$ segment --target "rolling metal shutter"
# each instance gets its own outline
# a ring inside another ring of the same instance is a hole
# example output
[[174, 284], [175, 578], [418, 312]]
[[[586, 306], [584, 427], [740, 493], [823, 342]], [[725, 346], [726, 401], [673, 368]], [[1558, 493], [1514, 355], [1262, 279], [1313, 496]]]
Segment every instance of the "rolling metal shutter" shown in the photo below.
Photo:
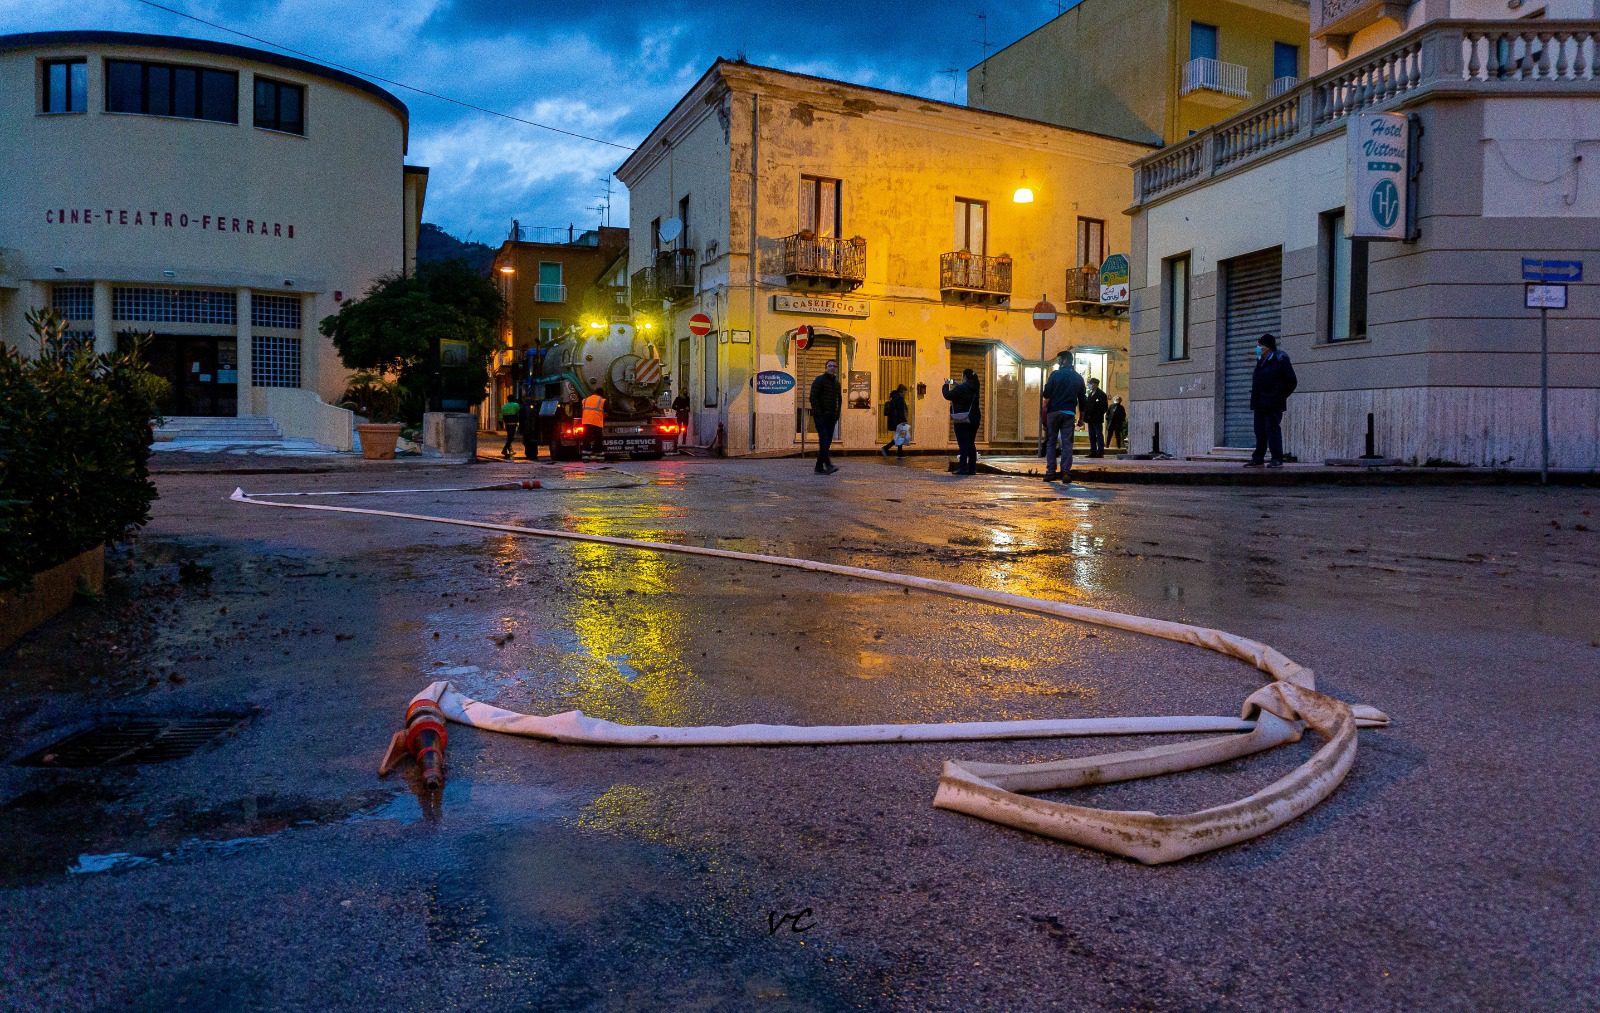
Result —
[[1250, 399], [1251, 381], [1255, 362], [1254, 349], [1256, 341], [1264, 333], [1280, 334], [1281, 283], [1281, 248], [1269, 250], [1225, 262], [1225, 300], [1224, 425], [1223, 442], [1224, 446], [1254, 448], [1255, 441]]
[[[807, 349], [796, 351], [796, 433], [801, 432], [802, 419], [807, 433], [814, 434], [816, 430], [810, 414], [809, 398], [812, 381], [825, 371], [826, 362], [831, 359], [840, 360], [838, 338], [830, 336], [816, 335]], [[840, 368], [841, 390], [845, 381], [844, 367], [841, 360]]]
[[[965, 369], [973, 369], [978, 379], [979, 392], [977, 402], [982, 418], [975, 439], [975, 443], [987, 443], [986, 434], [991, 421], [989, 417], [992, 413], [987, 410], [985, 387], [988, 345], [969, 343], [952, 343], [950, 353], [950, 376], [953, 382], [960, 383]], [[953, 424], [948, 424], [948, 440], [953, 444], [955, 440]]]

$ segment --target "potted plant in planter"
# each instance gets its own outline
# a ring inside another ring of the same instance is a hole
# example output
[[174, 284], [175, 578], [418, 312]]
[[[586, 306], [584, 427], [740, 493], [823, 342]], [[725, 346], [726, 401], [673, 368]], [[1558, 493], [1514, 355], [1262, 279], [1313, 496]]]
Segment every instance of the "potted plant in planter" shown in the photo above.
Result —
[[364, 458], [378, 460], [394, 459], [396, 445], [402, 428], [401, 421], [402, 391], [395, 382], [373, 373], [362, 372], [352, 375], [340, 400], [340, 405], [367, 420], [356, 425]]

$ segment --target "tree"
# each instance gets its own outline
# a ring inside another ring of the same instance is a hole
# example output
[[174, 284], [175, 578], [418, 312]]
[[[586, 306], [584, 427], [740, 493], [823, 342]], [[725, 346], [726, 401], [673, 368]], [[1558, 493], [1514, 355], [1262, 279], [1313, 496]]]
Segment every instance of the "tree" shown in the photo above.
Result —
[[439, 358], [440, 342], [461, 342], [467, 349], [468, 366], [464, 376], [453, 377], [453, 395], [475, 405], [483, 400], [488, 390], [488, 364], [496, 346], [496, 335], [503, 311], [503, 301], [494, 283], [460, 260], [421, 264], [413, 275], [393, 274], [378, 278], [361, 298], [345, 304], [337, 314], [322, 319], [318, 330], [331, 339], [345, 368], [393, 375], [407, 395], [406, 414], [414, 420], [422, 405], [436, 403], [443, 392]]

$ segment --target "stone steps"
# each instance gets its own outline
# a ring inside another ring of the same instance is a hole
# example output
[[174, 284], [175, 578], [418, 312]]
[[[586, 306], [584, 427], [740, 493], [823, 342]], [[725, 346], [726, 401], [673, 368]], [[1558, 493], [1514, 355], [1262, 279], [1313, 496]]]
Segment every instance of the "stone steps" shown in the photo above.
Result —
[[245, 443], [250, 442], [277, 442], [283, 440], [283, 435], [272, 418], [257, 416], [237, 417], [168, 417], [163, 425], [156, 429], [157, 439], [168, 441], [196, 441]]

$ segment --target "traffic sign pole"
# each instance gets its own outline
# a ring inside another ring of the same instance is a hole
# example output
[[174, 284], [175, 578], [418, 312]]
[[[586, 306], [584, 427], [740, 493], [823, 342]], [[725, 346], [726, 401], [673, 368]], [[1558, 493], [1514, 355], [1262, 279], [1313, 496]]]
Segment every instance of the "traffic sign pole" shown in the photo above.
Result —
[[1540, 310], [1541, 360], [1541, 484], [1548, 484], [1549, 438], [1548, 381], [1548, 343], [1547, 330], [1548, 308], [1542, 306]]

